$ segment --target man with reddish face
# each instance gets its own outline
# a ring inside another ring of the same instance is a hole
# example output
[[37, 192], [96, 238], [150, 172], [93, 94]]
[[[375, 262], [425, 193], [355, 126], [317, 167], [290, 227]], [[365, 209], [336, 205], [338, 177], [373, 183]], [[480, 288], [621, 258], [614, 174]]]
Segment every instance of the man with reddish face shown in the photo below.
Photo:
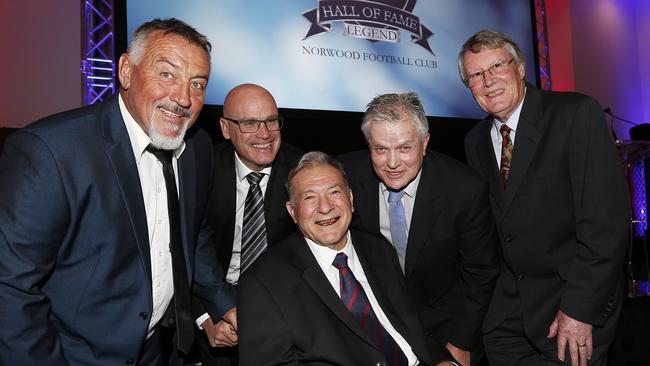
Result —
[[[281, 141], [281, 130], [283, 123], [272, 94], [261, 86], [253, 84], [243, 84], [233, 88], [225, 98], [223, 116], [219, 121], [223, 136], [227, 141], [214, 147], [214, 163], [213, 188], [209, 196], [206, 220], [219, 234], [214, 240], [217, 257], [222, 267], [227, 269], [224, 275], [227, 282], [237, 284], [241, 273], [270, 247], [297, 229], [285, 208], [285, 203], [288, 199], [284, 186], [288, 172], [295, 164], [302, 154], [299, 150]], [[202, 363], [207, 366], [238, 365], [238, 347], [222, 347], [236, 344], [236, 336], [229, 339], [218, 338], [214, 324], [198, 303], [194, 312], [206, 333], [196, 335]]]
[[242, 275], [239, 289], [240, 335], [240, 365], [245, 366], [279, 364], [324, 365], [372, 365], [413, 366], [417, 364], [436, 365], [453, 365], [451, 357], [441, 345], [427, 339], [415, 311], [408, 298], [395, 252], [392, 247], [381, 238], [348, 229], [353, 213], [352, 194], [341, 165], [326, 154], [319, 152], [310, 152], [303, 156], [287, 178], [289, 197], [285, 207], [302, 232], [289, 236], [257, 261]]
[[600, 106], [592, 98], [576, 93], [544, 92], [525, 82], [524, 55], [516, 43], [502, 33], [484, 30], [471, 37], [463, 46], [459, 56], [459, 69], [462, 80], [488, 116], [469, 132], [464, 141], [468, 163], [490, 184], [490, 201], [501, 243], [501, 272], [483, 327], [486, 352], [491, 365], [606, 365], [608, 347], [613, 339], [622, 304], [624, 256], [627, 242], [630, 211], [622, 164], [617, 155]]
[[423, 107], [415, 93], [380, 95], [370, 102], [361, 126], [370, 150], [347, 154], [340, 157], [346, 168], [355, 197], [355, 210], [352, 226], [383, 236], [394, 245], [411, 296], [415, 299], [428, 335], [445, 345], [455, 358], [463, 365], [477, 364], [481, 359], [480, 326], [491, 295], [498, 272], [497, 239], [488, 203], [487, 188], [481, 179], [465, 165], [426, 148], [429, 141], [428, 123]]
[[4, 170], [0, 179], [0, 301], [4, 305], [0, 315], [0, 365], [99, 365], [134, 364], [146, 366], [182, 365], [192, 346], [196, 327], [192, 311], [192, 295], [200, 299], [211, 318], [233, 330], [237, 327], [234, 293], [231, 286], [224, 281], [211, 239], [213, 232], [204, 222], [208, 193], [211, 185], [212, 145], [209, 136], [200, 130], [189, 130], [202, 107], [210, 69], [210, 44], [206, 37], [187, 24], [176, 19], [155, 19], [135, 29], [127, 51], [119, 60], [120, 93], [105, 102], [45, 118], [15, 133], [7, 140], [0, 158]]

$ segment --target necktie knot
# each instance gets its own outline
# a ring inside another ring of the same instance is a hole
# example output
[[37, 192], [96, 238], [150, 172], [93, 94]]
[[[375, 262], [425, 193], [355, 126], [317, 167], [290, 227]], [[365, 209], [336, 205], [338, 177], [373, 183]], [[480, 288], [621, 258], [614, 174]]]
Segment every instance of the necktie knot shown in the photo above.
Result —
[[499, 131], [500, 131], [501, 136], [504, 137], [507, 135], [509, 135], [512, 130], [507, 124], [502, 124]]
[[152, 145], [150, 144], [146, 147], [146, 151], [150, 152], [152, 154], [165, 166], [171, 165], [172, 160], [173, 152], [172, 150], [164, 150], [156, 148]]
[[396, 192], [392, 191], [389, 191], [389, 195], [388, 200], [389, 203], [394, 203], [401, 200], [401, 199], [405, 193], [405, 191], [400, 191]]
[[245, 176], [249, 184], [252, 185], [259, 185], [260, 182], [264, 175], [264, 173], [254, 172], [252, 172]]
[[332, 265], [339, 270], [346, 268], [348, 268], [348, 257], [344, 252], [343, 254], [342, 252], [337, 254], [334, 260]]

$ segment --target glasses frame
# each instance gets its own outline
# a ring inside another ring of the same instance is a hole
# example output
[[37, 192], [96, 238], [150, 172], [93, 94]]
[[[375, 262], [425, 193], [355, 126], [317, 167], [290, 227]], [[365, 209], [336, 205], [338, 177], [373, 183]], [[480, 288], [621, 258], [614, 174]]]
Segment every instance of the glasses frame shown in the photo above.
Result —
[[[254, 133], [258, 132], [261, 124], [263, 123], [269, 132], [278, 131], [282, 129], [283, 125], [284, 118], [278, 114], [278, 116], [272, 117], [265, 120], [238, 120], [228, 117], [222, 116], [222, 118], [228, 121], [235, 123], [239, 127], [240, 132], [245, 133]], [[257, 128], [253, 131], [246, 131], [242, 130], [241, 123], [245, 122], [257, 122]], [[277, 129], [270, 129], [268, 123], [277, 119], [279, 126]]]
[[472, 85], [470, 82], [470, 77], [476, 76], [475, 80], [479, 81], [484, 78], [486, 72], [492, 76], [501, 74], [508, 70], [506, 68], [501, 66], [509, 66], [515, 59], [513, 56], [509, 61], [503, 60], [499, 60], [486, 69], [479, 72], [475, 72], [468, 76], [464, 80], [465, 84], [470, 88], [476, 85], [476, 82]]

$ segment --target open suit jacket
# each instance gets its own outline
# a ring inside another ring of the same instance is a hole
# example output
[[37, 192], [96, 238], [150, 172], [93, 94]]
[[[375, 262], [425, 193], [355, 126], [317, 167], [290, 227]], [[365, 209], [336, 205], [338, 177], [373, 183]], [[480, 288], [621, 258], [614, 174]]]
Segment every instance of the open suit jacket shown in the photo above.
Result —
[[[347, 309], [329, 282], [301, 234], [296, 233], [287, 238], [252, 265], [243, 275], [239, 287], [239, 332], [240, 362], [241, 366], [274, 365], [337, 365], [341, 366], [382, 365], [386, 362], [382, 353], [366, 335], [356, 319]], [[442, 346], [426, 338], [419, 322], [417, 313], [409, 301], [394, 249], [381, 238], [372, 236], [352, 230], [351, 234], [352, 242], [374, 294], [391, 323], [410, 345], [423, 366], [436, 364], [446, 360], [453, 360]]]
[[[214, 240], [217, 249], [217, 255], [224, 269], [228, 268], [232, 254], [235, 221], [236, 191], [235, 151], [231, 143], [226, 142], [216, 146], [214, 150], [214, 167], [213, 190], [210, 195], [207, 210], [207, 221], [219, 235]], [[301, 151], [283, 142], [273, 163], [271, 172], [264, 197], [265, 226], [267, 235], [267, 242], [270, 247], [297, 229], [286, 208], [285, 204], [288, 199], [285, 188], [285, 184], [288, 173], [295, 165], [302, 155]]]
[[[487, 186], [470, 168], [444, 155], [428, 150], [424, 158], [409, 230], [405, 262], [405, 276], [408, 289], [418, 306], [426, 330], [444, 344], [450, 342], [456, 346], [468, 350], [473, 349], [480, 340], [480, 327], [489, 303], [499, 270], [498, 244], [488, 200]], [[372, 167], [368, 150], [347, 154], [339, 158], [345, 166], [353, 192], [355, 211], [351, 226], [380, 236], [379, 199], [379, 180]]]
[[627, 245], [630, 220], [629, 204], [622, 166], [608, 132], [600, 104], [588, 97], [577, 93], [543, 92], [528, 84], [517, 128], [509, 176], [504, 190], [490, 136], [493, 121], [492, 117], [485, 118], [467, 134], [465, 145], [469, 164], [489, 182], [491, 204], [497, 224], [503, 256], [503, 267], [484, 326], [486, 332], [493, 329], [521, 303], [524, 331], [533, 342], [548, 349], [547, 332], [558, 310], [580, 321], [593, 325], [594, 345], [611, 342], [621, 306], [623, 289], [624, 258]]
[[[152, 307], [151, 262], [145, 210], [136, 162], [124, 122], [119, 111], [117, 96], [107, 102], [59, 114], [37, 122], [13, 134], [4, 147], [0, 160], [3, 172], [0, 178], [0, 329], [0, 365], [110, 365], [134, 363], [145, 339]], [[214, 247], [210, 242], [211, 231], [202, 224], [209, 189], [212, 165], [212, 147], [208, 135], [199, 130], [188, 133], [185, 150], [178, 161], [178, 172], [182, 239], [188, 279], [194, 293], [205, 299], [213, 316], [218, 317], [234, 305], [229, 286], [222, 281], [222, 272], [215, 258]]]

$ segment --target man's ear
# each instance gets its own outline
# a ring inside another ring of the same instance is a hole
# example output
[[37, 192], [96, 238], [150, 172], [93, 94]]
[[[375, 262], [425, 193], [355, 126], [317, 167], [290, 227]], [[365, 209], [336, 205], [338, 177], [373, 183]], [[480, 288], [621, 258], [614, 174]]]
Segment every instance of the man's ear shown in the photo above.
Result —
[[224, 138], [224, 139], [229, 140], [231, 139], [229, 128], [228, 121], [223, 118], [221, 118], [219, 119], [220, 127], [221, 131]]
[[128, 90], [130, 86], [131, 77], [133, 70], [133, 64], [128, 55], [125, 53], [120, 56], [118, 63], [118, 75], [120, 83], [122, 89]]
[[294, 223], [297, 224], [297, 222], [295, 218], [295, 209], [292, 204], [291, 201], [287, 201], [285, 204], [285, 206], [288, 212], [292, 218]]

